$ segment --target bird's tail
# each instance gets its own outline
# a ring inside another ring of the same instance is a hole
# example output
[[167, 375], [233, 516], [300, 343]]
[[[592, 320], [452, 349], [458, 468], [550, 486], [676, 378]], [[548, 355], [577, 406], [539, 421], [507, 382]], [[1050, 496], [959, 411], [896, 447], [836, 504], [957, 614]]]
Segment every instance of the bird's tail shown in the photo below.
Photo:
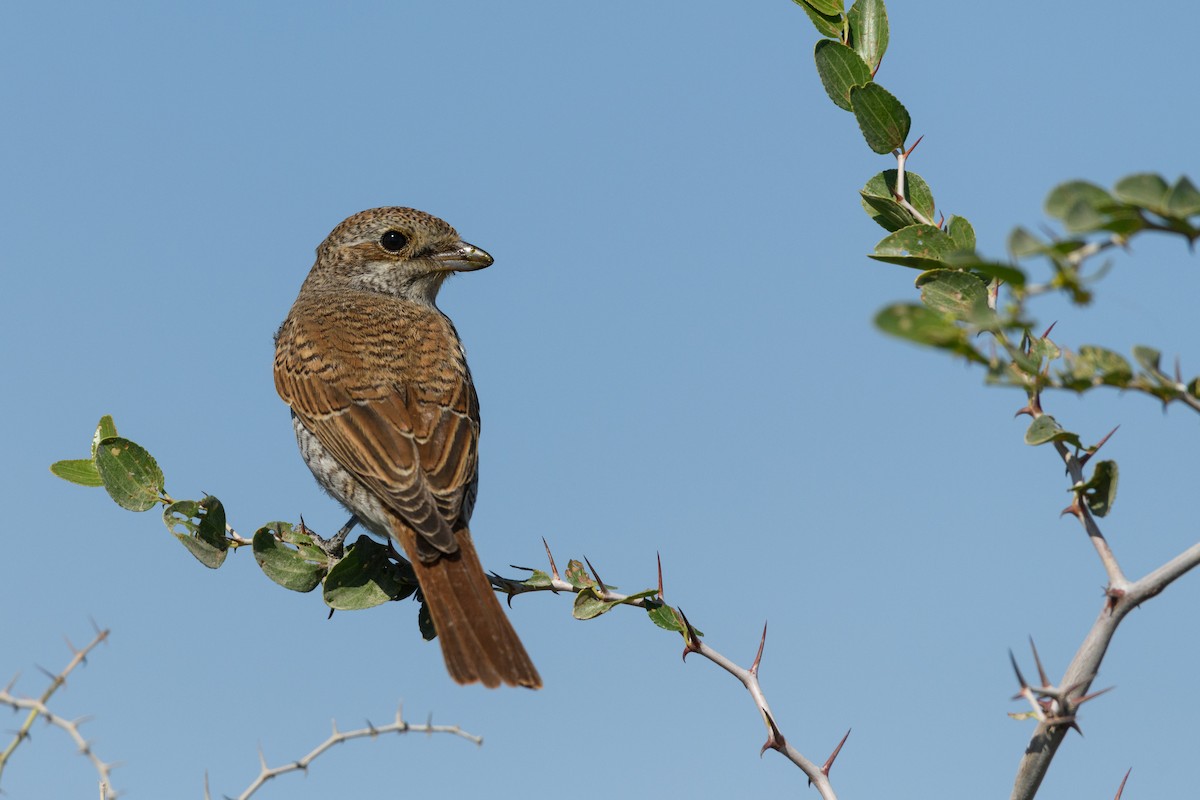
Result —
[[415, 533], [406, 528], [402, 543], [411, 560], [440, 642], [447, 669], [452, 678], [460, 684], [480, 682], [492, 689], [501, 684], [540, 688], [543, 682], [506, 615], [480, 563], [468, 529], [464, 528], [456, 532], [458, 552], [440, 557], [429, 563], [422, 562], [415, 550]]

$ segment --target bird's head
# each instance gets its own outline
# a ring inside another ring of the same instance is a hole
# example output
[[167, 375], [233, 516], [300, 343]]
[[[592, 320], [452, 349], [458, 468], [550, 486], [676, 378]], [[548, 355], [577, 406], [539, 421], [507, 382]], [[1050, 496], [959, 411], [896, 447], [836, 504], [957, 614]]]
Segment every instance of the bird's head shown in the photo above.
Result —
[[322, 288], [352, 288], [384, 293], [431, 305], [444, 279], [453, 272], [479, 270], [494, 262], [487, 252], [463, 241], [453, 227], [439, 218], [412, 208], [387, 207], [367, 210], [349, 217], [336, 227], [317, 249], [317, 261], [307, 281]]

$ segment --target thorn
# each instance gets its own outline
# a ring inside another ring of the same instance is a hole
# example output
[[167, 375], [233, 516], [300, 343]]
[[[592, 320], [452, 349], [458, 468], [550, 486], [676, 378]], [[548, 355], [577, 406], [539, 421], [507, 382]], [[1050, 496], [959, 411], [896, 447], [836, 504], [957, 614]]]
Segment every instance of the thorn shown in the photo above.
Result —
[[608, 589], [602, 579], [599, 575], [598, 572], [590, 562], [586, 556], [584, 556], [584, 560], [599, 586], [601, 593], [606, 594], [608, 593]]
[[1129, 768], [1126, 773], [1119, 787], [1118, 791], [1115, 796], [1114, 800], [1121, 800], [1122, 794], [1129, 776], [1131, 772], [1131, 768]]
[[557, 567], [545, 537], [542, 537], [543, 543], [549, 562], [553, 579], [557, 580], [561, 580]]
[[656, 551], [658, 578], [658, 593], [659, 599], [663, 599], [664, 595], [663, 577], [661, 557], [661, 553]]
[[1083, 696], [1074, 700], [1073, 705], [1077, 708], [1083, 704], [1116, 688], [1115, 685]]
[[760, 749], [760, 759], [767, 749], [773, 749], [782, 752], [786, 744], [785, 738], [775, 723], [771, 715], [763, 709], [760, 709], [768, 726], [768, 736], [766, 741]]
[[846, 734], [843, 737], [823, 766], [822, 765], [821, 771], [827, 778], [832, 766], [848, 738], [852, 729], [848, 729]]
[[675, 611], [682, 620], [685, 628], [685, 647], [682, 656], [682, 660], [686, 661], [686, 656], [692, 652], [699, 652], [698, 639], [695, 629], [688, 620], [681, 608]]
[[1085, 465], [1090, 458], [1101, 449], [1104, 445], [1115, 433], [1121, 425], [1117, 425], [1094, 446], [1087, 451], [1079, 460], [1080, 466]]
[[1034, 413], [1033, 409], [1031, 405], [1027, 404], [1014, 413], [1014, 417], [1018, 417], [1023, 415], [1027, 415], [1033, 417]]
[[1175, 358], [1174, 368], [1174, 373], [1175, 383], [1178, 384], [1183, 383], [1181, 373], [1181, 364], [1179, 355], [1177, 354]]
[[1040, 338], [1042, 339], [1046, 339], [1057, 324], [1057, 321], [1055, 321], [1043, 332]]
[[1034, 643], [1031, 635], [1029, 640], [1034, 659], [1038, 670], [1039, 678], [1043, 687], [1050, 685]]
[[767, 630], [767, 622], [765, 621], [762, 635], [757, 653], [750, 670], [751, 675], [757, 676], [763, 652]]
[[1121, 599], [1125, 597], [1126, 593], [1125, 589], [1115, 588], [1108, 588], [1105, 593], [1106, 595], [1106, 610], [1110, 613], [1112, 613]]
[[1084, 519], [1083, 511], [1078, 501], [1078, 497], [1076, 497], [1069, 506], [1063, 509], [1060, 513], [1060, 517], [1069, 514], [1074, 516], [1083, 523]]
[[944, 213], [939, 212], [939, 219], [936, 226], [940, 229], [942, 229], [945, 221], [945, 217]]
[[912, 154], [923, 139], [923, 133], [914, 143], [904, 154], [906, 159]]
[[1023, 676], [1015, 659], [1015, 656], [1010, 647], [1009, 651], [1010, 661], [1022, 690], [1022, 694], [1017, 695], [1018, 698], [1023, 695], [1025, 690], [1029, 688], [1027, 683]]

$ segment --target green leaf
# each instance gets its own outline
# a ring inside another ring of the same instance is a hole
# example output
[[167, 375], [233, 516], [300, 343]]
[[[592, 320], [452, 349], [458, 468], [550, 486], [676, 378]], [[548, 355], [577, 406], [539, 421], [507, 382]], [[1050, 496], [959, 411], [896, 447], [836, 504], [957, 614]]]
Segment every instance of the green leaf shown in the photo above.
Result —
[[945, 232], [953, 241], [959, 250], [974, 251], [976, 247], [976, 236], [972, 224], [965, 218], [955, 215], [951, 215], [946, 224]]
[[987, 313], [987, 286], [971, 273], [944, 269], [936, 269], [922, 273], [915, 283], [921, 290], [921, 298], [925, 305], [934, 310], [949, 314], [963, 320], [976, 318]]
[[1159, 175], [1148, 173], [1141, 173], [1128, 176], [1118, 181], [1114, 188], [1114, 193], [1118, 199], [1126, 203], [1144, 208], [1162, 216], [1168, 216], [1167, 205], [1167, 196], [1170, 190], [1166, 181]]
[[601, 599], [593, 588], [584, 588], [577, 593], [573, 606], [572, 614], [574, 618], [581, 620], [593, 619], [605, 613], [620, 602], [618, 601]]
[[876, 153], [887, 154], [903, 147], [910, 129], [911, 119], [906, 109], [891, 93], [876, 83], [872, 82], [854, 87], [850, 90], [850, 98], [857, 121], [869, 147]]
[[1035, 446], [1051, 442], [1062, 442], [1069, 443], [1077, 447], [1083, 447], [1077, 434], [1063, 429], [1052, 416], [1043, 414], [1034, 420], [1029, 427], [1025, 435], [1025, 442], [1030, 445]]
[[1013, 258], [1018, 259], [1040, 254], [1045, 251], [1046, 244], [1024, 228], [1018, 226], [1010, 233], [1007, 244], [1008, 250]]
[[117, 436], [116, 429], [111, 416], [105, 415], [101, 419], [93, 436], [90, 449], [90, 459], [61, 460], [51, 465], [50, 469], [53, 474], [63, 479], [79, 485], [91, 487], [98, 487], [104, 484], [95, 463], [95, 458], [99, 442], [103, 439]]
[[1142, 368], [1151, 373], [1161, 373], [1160, 366], [1161, 356], [1161, 352], [1153, 348], [1138, 345], [1134, 347], [1132, 351], [1135, 359]]
[[876, 315], [875, 324], [885, 333], [920, 344], [950, 350], [973, 362], [986, 365], [990, 362], [971, 345], [969, 332], [946, 315], [934, 311], [922, 305], [912, 304], [894, 304], [883, 309]]
[[947, 261], [956, 249], [954, 242], [936, 226], [923, 224], [909, 226], [888, 235], [877, 244], [874, 253], [868, 255], [872, 259], [923, 270], [934, 269], [946, 266]]
[[95, 487], [104, 485], [93, 459], [78, 459], [76, 460], [60, 460], [51, 465], [50, 469], [53, 474], [63, 479], [82, 486]]
[[531, 570], [532, 574], [529, 578], [522, 582], [522, 585], [534, 588], [545, 588], [553, 585], [552, 577], [547, 573], [540, 570]]
[[877, 70], [889, 43], [889, 24], [883, 0], [855, 0], [847, 15], [852, 46], [869, 68], [872, 74]]
[[822, 39], [816, 43], [814, 54], [818, 74], [829, 97], [838, 106], [848, 111], [853, 110], [850, 100], [850, 92], [852, 87], [864, 84], [870, 81], [870, 70], [859, 55], [849, 47], [837, 41]]
[[132, 511], [146, 511], [158, 503], [163, 490], [164, 476], [153, 457], [140, 446], [129, 440], [118, 437], [106, 437], [98, 443], [95, 460], [98, 472], [110, 497], [120, 506]]
[[257, 530], [254, 535], [252, 548], [256, 561], [268, 578], [287, 589], [299, 592], [309, 592], [320, 584], [329, 568], [329, 557], [315, 545], [307, 534], [294, 531], [288, 522], [271, 522]]
[[969, 270], [987, 280], [998, 279], [1014, 287], [1024, 287], [1027, 277], [1024, 271], [1017, 267], [1006, 263], [982, 261], [974, 252], [957, 251], [949, 256], [948, 263], [961, 270]]
[[802, 7], [818, 31], [824, 36], [841, 39], [843, 22], [840, 10], [835, 13], [825, 14], [818, 11], [810, 3], [803, 0], [792, 0], [798, 5]]
[[657, 626], [666, 630], [681, 633], [685, 633], [685, 628], [675, 609], [661, 602], [651, 603], [647, 602], [646, 609], [650, 620]]
[[103, 415], [99, 422], [93, 436], [91, 446], [91, 455], [94, 460], [100, 442], [104, 439], [116, 437], [118, 434], [115, 424], [111, 415]]
[[804, 0], [805, 3], [813, 8], [818, 13], [824, 16], [837, 16], [842, 14], [844, 10], [844, 0]]
[[1186, 176], [1182, 176], [1172, 187], [1166, 199], [1166, 209], [1170, 217], [1185, 218], [1200, 213], [1200, 193]]
[[220, 568], [228, 553], [228, 541], [225, 535], [226, 516], [222, 505], [218, 499], [210, 495], [198, 502], [189, 500], [174, 502], [164, 508], [163, 519], [166, 526], [187, 549], [203, 564], [212, 569]]
[[391, 600], [397, 600], [412, 594], [416, 587], [415, 579], [410, 581], [405, 571], [388, 558], [388, 547], [376, 542], [366, 535], [362, 535], [348, 548], [345, 556], [330, 569], [325, 579], [323, 597], [327, 605], [337, 610], [357, 610], [372, 607]]
[[1091, 512], [1098, 517], [1105, 517], [1109, 512], [1116, 498], [1118, 479], [1118, 468], [1115, 461], [1108, 460], [1097, 463], [1091, 478], [1080, 488], [1084, 500]]
[[1116, 205], [1116, 200], [1104, 189], [1090, 182], [1076, 180], [1063, 183], [1055, 187], [1046, 198], [1045, 205], [1045, 212], [1053, 217], [1064, 220], [1076, 205], [1081, 203], [1094, 211], [1099, 211]]
[[1107, 385], [1118, 386], [1125, 386], [1133, 376], [1132, 367], [1124, 357], [1113, 351], [1097, 346], [1085, 345], [1080, 347], [1079, 355], [1077, 360], [1087, 367], [1094, 380]]
[[565, 578], [575, 589], [581, 589], [596, 586], [597, 584], [588, 573], [580, 561], [573, 559], [569, 561], [565, 574]]
[[[920, 222], [910, 212], [894, 199], [896, 195], [897, 170], [893, 169], [881, 172], [872, 177], [860, 192], [864, 209], [876, 222], [889, 231], [894, 231]], [[928, 220], [934, 219], [935, 211], [934, 198], [928, 185], [919, 174], [906, 171], [904, 196], [912, 206]]]

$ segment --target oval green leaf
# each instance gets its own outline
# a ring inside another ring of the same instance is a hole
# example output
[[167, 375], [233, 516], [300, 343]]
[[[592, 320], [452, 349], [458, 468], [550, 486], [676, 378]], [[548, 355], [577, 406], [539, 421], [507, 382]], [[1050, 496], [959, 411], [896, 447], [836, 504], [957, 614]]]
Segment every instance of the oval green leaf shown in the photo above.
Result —
[[[889, 231], [894, 231], [921, 222], [895, 200], [898, 171], [893, 169], [878, 173], [869, 180], [860, 192], [864, 209], [876, 222]], [[912, 206], [928, 220], [934, 219], [935, 205], [931, 190], [925, 180], [918, 173], [906, 171], [904, 196]]]
[[869, 68], [872, 75], [877, 70], [889, 43], [889, 24], [883, 0], [855, 0], [847, 15], [851, 43], [854, 49]]
[[78, 459], [76, 460], [61, 460], [51, 465], [50, 469], [53, 474], [65, 480], [82, 486], [95, 487], [104, 485], [93, 459]]
[[215, 569], [221, 566], [228, 553], [228, 541], [225, 535], [226, 519], [222, 504], [214, 496], [206, 496], [200, 502], [188, 500], [174, 502], [164, 508], [163, 513], [164, 523], [176, 538], [205, 566]]
[[303, 536], [309, 543], [294, 540], [295, 548], [287, 546], [289, 539], [297, 539], [290, 524], [281, 522], [272, 522], [255, 531], [252, 547], [256, 561], [268, 578], [287, 589], [299, 592], [309, 592], [321, 582], [328, 570], [329, 559], [323, 551], [311, 544], [311, 539]]
[[850, 99], [850, 92], [853, 87], [867, 83], [871, 78], [869, 68], [854, 50], [838, 41], [824, 39], [817, 42], [814, 53], [818, 75], [828, 95], [835, 105], [847, 111], [853, 111]]
[[387, 547], [372, 540], [369, 536], [363, 535], [347, 550], [346, 555], [329, 570], [324, 582], [323, 600], [332, 608], [340, 610], [359, 610], [379, 605], [390, 600], [398, 600], [411, 594], [418, 587], [406, 581], [404, 572], [393, 562], [389, 560]]
[[876, 83], [871, 82], [864, 85], [851, 87], [850, 98], [857, 121], [869, 147], [876, 153], [887, 154], [902, 148], [910, 130], [911, 120], [907, 110], [891, 93]]
[[923, 270], [935, 269], [946, 266], [947, 260], [957, 250], [954, 242], [936, 226], [923, 224], [907, 226], [888, 235], [877, 244], [874, 253], [868, 254], [870, 258], [877, 260]]
[[132, 511], [146, 511], [157, 503], [163, 490], [164, 476], [153, 457], [144, 449], [132, 441], [119, 437], [107, 437], [98, 443], [95, 460], [98, 472], [110, 497], [120, 506]]

